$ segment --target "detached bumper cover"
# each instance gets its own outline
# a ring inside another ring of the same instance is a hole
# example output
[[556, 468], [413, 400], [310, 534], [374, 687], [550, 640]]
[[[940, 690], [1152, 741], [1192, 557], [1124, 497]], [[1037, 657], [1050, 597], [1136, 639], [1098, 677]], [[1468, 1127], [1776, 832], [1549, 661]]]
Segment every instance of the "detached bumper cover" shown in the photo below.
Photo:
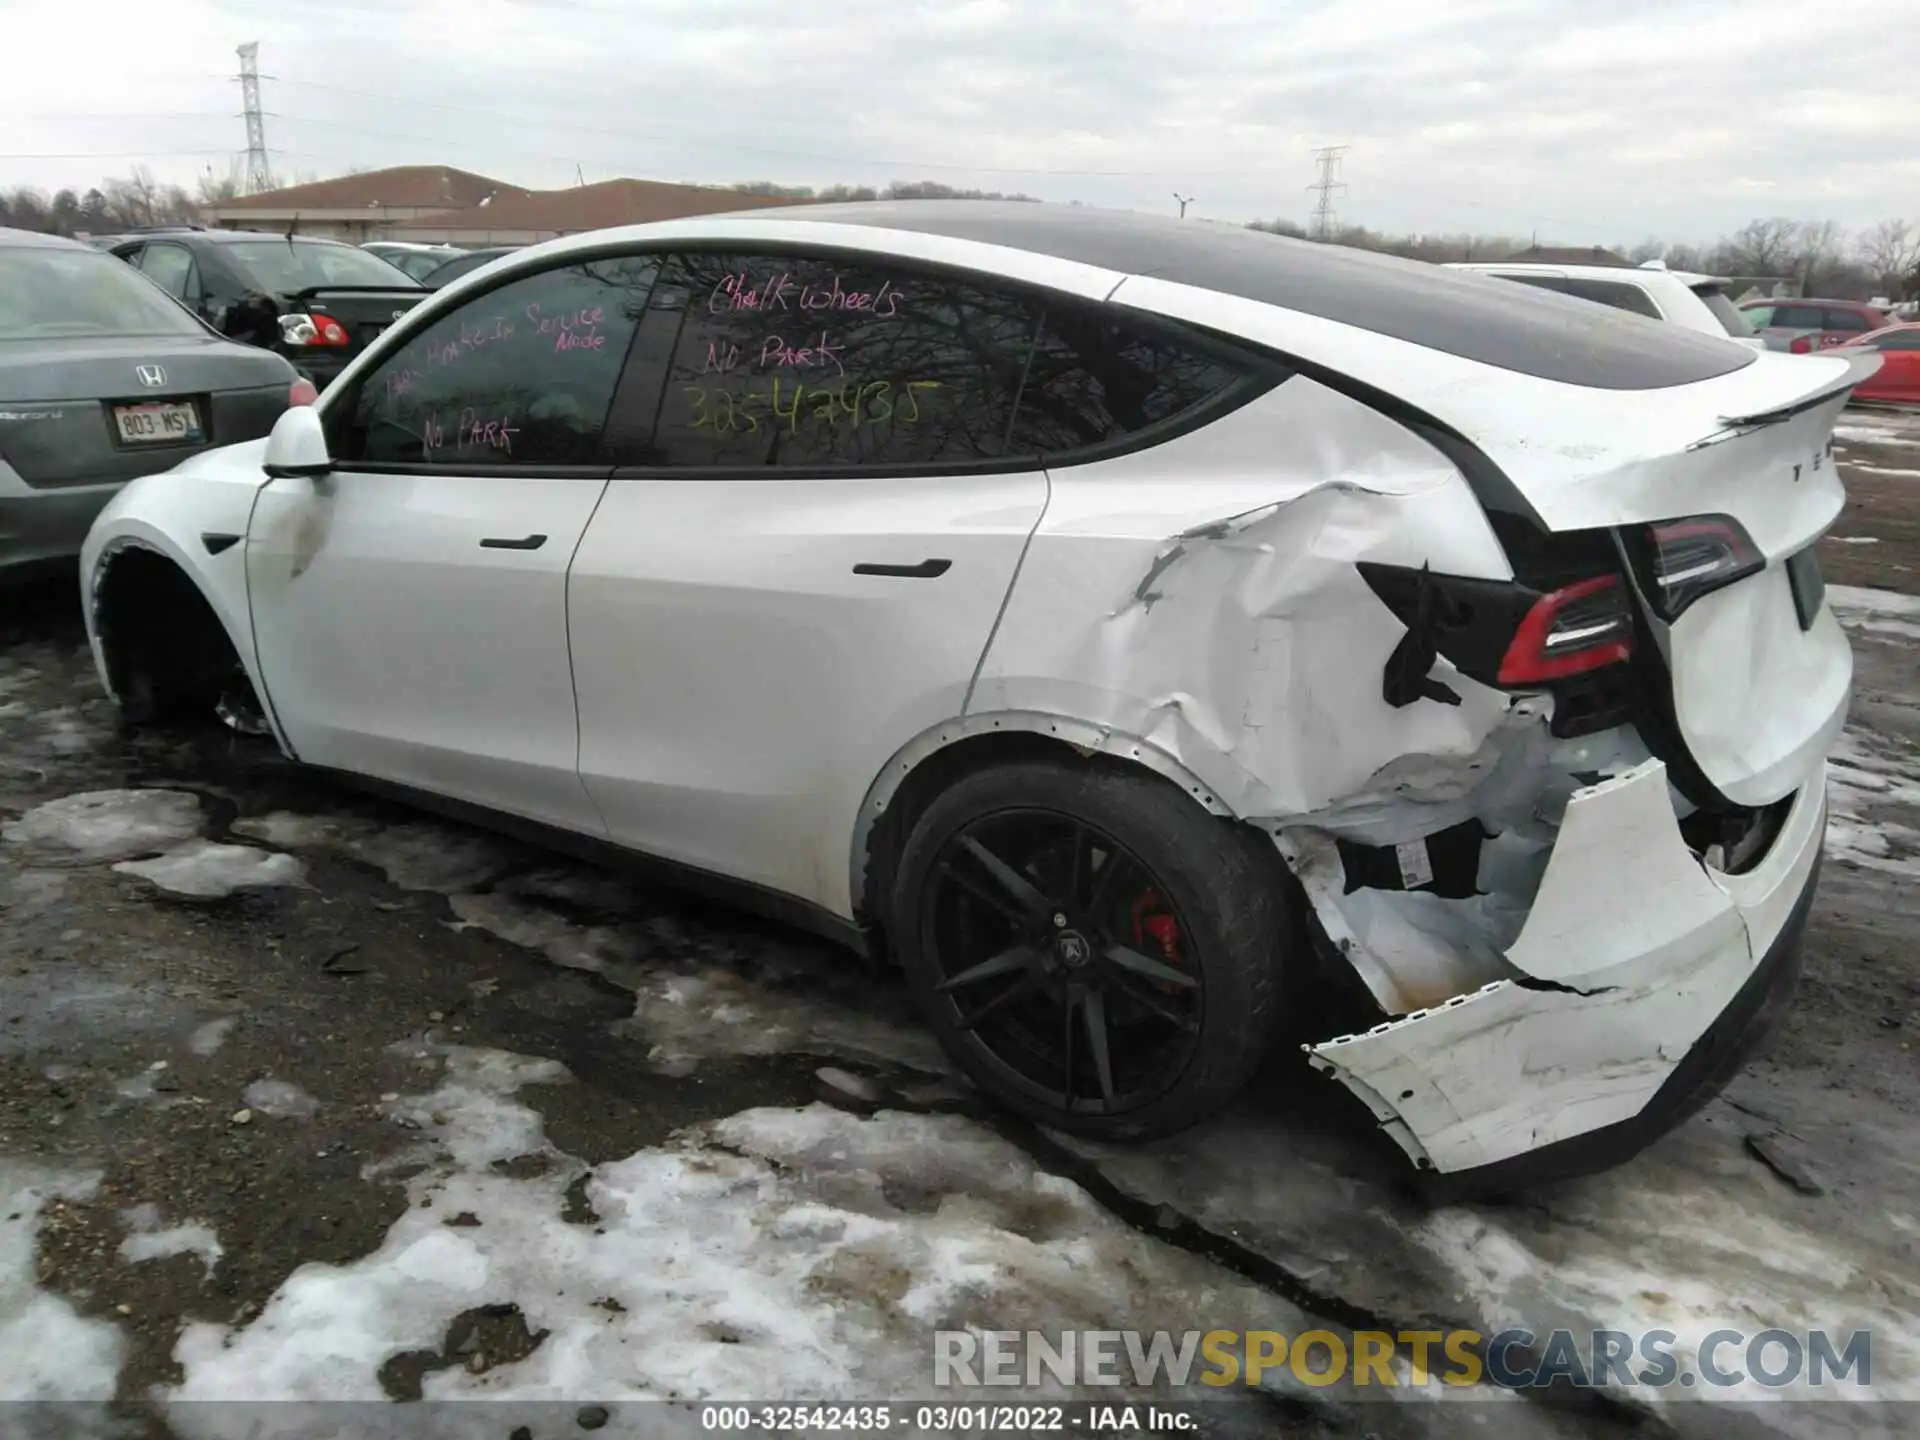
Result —
[[1527, 922], [1505, 955], [1516, 974], [1370, 1029], [1307, 1047], [1312, 1064], [1346, 1084], [1422, 1170], [1475, 1185], [1530, 1181], [1597, 1168], [1643, 1147], [1724, 1084], [1743, 1057], [1742, 1041], [1797, 976], [1797, 948], [1817, 878], [1825, 818], [1824, 765], [1801, 788], [1767, 856], [1748, 873], [1721, 875], [1688, 851], [1670, 805], [1664, 766], [1651, 761], [1574, 795]]

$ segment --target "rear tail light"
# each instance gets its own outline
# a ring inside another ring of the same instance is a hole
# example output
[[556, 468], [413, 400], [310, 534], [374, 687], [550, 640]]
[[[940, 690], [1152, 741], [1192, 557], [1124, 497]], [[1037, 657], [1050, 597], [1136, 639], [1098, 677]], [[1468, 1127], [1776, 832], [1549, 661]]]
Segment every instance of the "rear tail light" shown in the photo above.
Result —
[[1650, 557], [1647, 593], [1659, 614], [1668, 621], [1674, 620], [1699, 598], [1765, 568], [1765, 559], [1738, 521], [1726, 515], [1704, 515], [1663, 522], [1646, 527], [1646, 554]]
[[1607, 575], [1581, 581], [1540, 596], [1523, 617], [1501, 661], [1497, 680], [1503, 687], [1536, 684], [1567, 678], [1632, 658], [1633, 618], [1625, 587], [1617, 576]]
[[346, 328], [336, 319], [326, 314], [297, 312], [280, 315], [278, 319], [284, 343], [292, 346], [315, 347], [345, 347], [350, 343]]
[[1803, 335], [1793, 338], [1788, 346], [1790, 353], [1803, 354], [1811, 353], [1815, 349], [1813, 337]]
[[310, 379], [302, 377], [295, 380], [290, 386], [288, 404], [290, 408], [310, 406], [316, 402], [318, 393], [316, 386]]

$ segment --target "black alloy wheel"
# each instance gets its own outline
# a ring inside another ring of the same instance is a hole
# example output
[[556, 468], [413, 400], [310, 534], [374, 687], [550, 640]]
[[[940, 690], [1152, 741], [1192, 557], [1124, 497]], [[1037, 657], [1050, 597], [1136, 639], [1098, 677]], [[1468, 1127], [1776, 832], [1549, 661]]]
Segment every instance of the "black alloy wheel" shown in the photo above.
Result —
[[1285, 902], [1269, 840], [1213, 817], [1157, 776], [1027, 764], [968, 777], [929, 807], [906, 845], [896, 899], [896, 935], [923, 1011], [959, 1063], [990, 1094], [1028, 1115], [1064, 1129], [1121, 1137], [1182, 1128], [1241, 1084], [1264, 1052], [1277, 1002], [1278, 940]]

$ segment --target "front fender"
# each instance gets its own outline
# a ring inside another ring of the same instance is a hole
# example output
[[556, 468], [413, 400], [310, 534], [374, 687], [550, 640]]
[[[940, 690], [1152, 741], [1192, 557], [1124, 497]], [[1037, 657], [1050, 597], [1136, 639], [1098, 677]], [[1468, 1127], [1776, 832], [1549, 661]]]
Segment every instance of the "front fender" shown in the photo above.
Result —
[[268, 480], [260, 466], [264, 440], [210, 452], [171, 471], [138, 479], [125, 486], [96, 517], [81, 551], [80, 568], [83, 613], [96, 669], [107, 692], [118, 700], [106, 656], [99, 613], [102, 588], [116, 558], [134, 548], [165, 556], [194, 584], [226, 632], [284, 748], [259, 670], [247, 593], [245, 541], [256, 497]]

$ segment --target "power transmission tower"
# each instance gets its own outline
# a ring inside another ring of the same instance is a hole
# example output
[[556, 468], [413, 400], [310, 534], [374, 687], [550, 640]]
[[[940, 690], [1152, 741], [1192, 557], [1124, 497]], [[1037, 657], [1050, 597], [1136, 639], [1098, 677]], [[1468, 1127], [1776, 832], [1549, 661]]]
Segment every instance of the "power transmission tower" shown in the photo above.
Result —
[[240, 80], [242, 88], [247, 137], [247, 151], [244, 193], [255, 194], [277, 188], [270, 169], [265, 139], [257, 60], [259, 42], [249, 42], [238, 47], [238, 53], [241, 63]]
[[1333, 237], [1336, 219], [1334, 202], [1337, 195], [1345, 192], [1348, 187], [1337, 180], [1341, 158], [1350, 147], [1342, 145], [1319, 148], [1313, 152], [1318, 166], [1319, 180], [1306, 188], [1318, 193], [1312, 214], [1311, 233], [1315, 239], [1326, 241]]

